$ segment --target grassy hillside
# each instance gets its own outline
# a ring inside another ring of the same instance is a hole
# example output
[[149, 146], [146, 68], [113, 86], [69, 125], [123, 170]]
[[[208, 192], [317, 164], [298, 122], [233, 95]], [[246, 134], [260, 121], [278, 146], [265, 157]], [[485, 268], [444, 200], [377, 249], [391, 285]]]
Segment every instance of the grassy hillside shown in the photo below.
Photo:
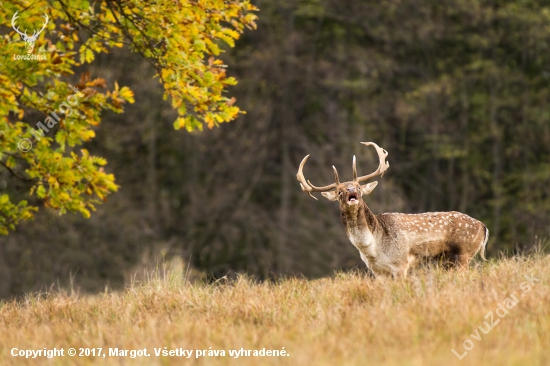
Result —
[[[177, 271], [167, 276], [156, 276], [140, 284], [134, 284], [121, 293], [107, 293], [94, 296], [62, 294], [32, 295], [21, 301], [2, 302], [0, 306], [0, 364], [95, 364], [146, 365], [213, 364], [252, 365], [263, 364], [310, 365], [459, 365], [548, 365], [550, 361], [550, 256], [536, 255], [527, 257], [502, 258], [488, 263], [473, 265], [468, 271], [443, 271], [433, 266], [417, 269], [405, 281], [373, 280], [361, 273], [337, 273], [330, 277], [317, 280], [287, 279], [274, 283], [258, 283], [243, 277], [231, 282], [220, 281], [210, 285], [185, 282]], [[154, 348], [195, 350], [226, 350], [226, 357], [169, 357], [155, 357]], [[21, 349], [65, 348], [65, 357], [28, 360], [10, 355], [13, 347]], [[290, 356], [272, 357], [229, 357], [229, 349], [264, 349], [285, 350]], [[107, 357], [69, 357], [66, 352], [69, 348], [100, 347]], [[108, 356], [109, 348], [130, 349], [147, 349], [150, 357], [137, 358]], [[487, 329], [485, 316], [492, 311], [494, 328], [486, 334], [476, 329], [480, 326]], [[500, 303], [511, 307], [501, 319], [497, 312]], [[473, 347], [460, 361], [451, 350], [463, 355], [465, 347]], [[541, 279], [531, 286], [525, 275]], [[518, 304], [508, 299], [512, 294], [518, 299]]]

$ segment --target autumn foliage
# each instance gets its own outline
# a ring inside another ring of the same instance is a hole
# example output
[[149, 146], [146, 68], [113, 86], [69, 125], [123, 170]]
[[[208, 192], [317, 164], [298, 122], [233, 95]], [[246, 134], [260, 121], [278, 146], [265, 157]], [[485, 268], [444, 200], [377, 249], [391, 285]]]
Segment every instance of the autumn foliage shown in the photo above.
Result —
[[[64, 0], [57, 2], [39, 1], [2, 4], [0, 11], [2, 61], [0, 69], [0, 164], [30, 189], [32, 205], [22, 196], [0, 195], [0, 233], [5, 234], [19, 222], [32, 217], [38, 206], [37, 198], [60, 213], [75, 211], [88, 217], [96, 204], [117, 189], [114, 176], [104, 171], [105, 159], [91, 155], [79, 146], [95, 137], [94, 127], [99, 124], [105, 109], [121, 113], [125, 103], [134, 103], [134, 94], [127, 86], [108, 85], [103, 76], [84, 73], [76, 78], [75, 69], [82, 70], [100, 54], [125, 46], [149, 60], [165, 90], [164, 96], [179, 113], [173, 127], [191, 130], [214, 126], [235, 119], [242, 111], [234, 104], [235, 99], [224, 95], [227, 86], [236, 84], [236, 80], [226, 74], [226, 65], [218, 58], [225, 44], [231, 47], [245, 28], [255, 28], [254, 6], [248, 1], [205, 0], [201, 1], [102, 1], [96, 2]], [[33, 52], [47, 55], [44, 61], [14, 59], [14, 55], [25, 53], [25, 43], [11, 27], [11, 18], [19, 10], [17, 25], [22, 29], [32, 30], [44, 21], [43, 14], [47, 14], [49, 21], [37, 40]], [[75, 86], [78, 91], [77, 105], [72, 112], [61, 116], [57, 124], [42, 138], [34, 140], [31, 131], [75, 92]], [[30, 151], [22, 151], [17, 144], [25, 137], [34, 143]]]

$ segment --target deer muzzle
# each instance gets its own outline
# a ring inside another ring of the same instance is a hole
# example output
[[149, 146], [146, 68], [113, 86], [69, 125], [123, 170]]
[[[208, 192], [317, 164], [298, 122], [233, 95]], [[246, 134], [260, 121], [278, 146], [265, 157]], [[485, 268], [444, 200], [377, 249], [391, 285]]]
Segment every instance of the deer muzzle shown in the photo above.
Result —
[[358, 193], [355, 187], [349, 187], [351, 188], [347, 188], [347, 203], [351, 205], [356, 204], [358, 204]]

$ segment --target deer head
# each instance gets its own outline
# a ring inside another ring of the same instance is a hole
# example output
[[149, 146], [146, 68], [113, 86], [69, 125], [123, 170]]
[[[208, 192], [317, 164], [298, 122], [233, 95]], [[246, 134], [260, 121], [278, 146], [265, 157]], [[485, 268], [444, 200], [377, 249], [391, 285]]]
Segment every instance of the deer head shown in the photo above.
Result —
[[35, 30], [31, 36], [26, 35], [28, 34], [27, 33], [26, 29], [25, 32], [21, 32], [18, 26], [17, 28], [15, 24], [17, 17], [18, 19], [18, 11], [16, 11], [12, 18], [12, 26], [15, 31], [19, 34], [21, 35], [22, 40], [26, 42], [27, 44], [27, 52], [31, 54], [34, 48], [34, 45], [38, 37], [45, 28], [48, 23], [49, 19], [47, 15], [48, 14], [44, 14], [45, 22], [44, 22], [42, 27], [39, 31]]
[[367, 146], [373, 146], [376, 150], [379, 157], [379, 165], [376, 171], [370, 174], [358, 177], [356, 167], [356, 159], [354, 155], [353, 160], [353, 180], [351, 181], [340, 183], [338, 173], [334, 165], [333, 168], [335, 179], [335, 183], [322, 187], [316, 187], [310, 181], [306, 180], [303, 174], [303, 168], [309, 156], [308, 154], [302, 161], [297, 174], [297, 178], [303, 191], [308, 193], [311, 197], [317, 200], [311, 193], [314, 192], [320, 192], [326, 198], [332, 201], [339, 201], [341, 209], [354, 210], [361, 206], [362, 196], [371, 193], [376, 186], [378, 182], [374, 182], [363, 185], [359, 184], [374, 177], [383, 175], [389, 167], [389, 163], [384, 160], [389, 153], [372, 142], [361, 142]]

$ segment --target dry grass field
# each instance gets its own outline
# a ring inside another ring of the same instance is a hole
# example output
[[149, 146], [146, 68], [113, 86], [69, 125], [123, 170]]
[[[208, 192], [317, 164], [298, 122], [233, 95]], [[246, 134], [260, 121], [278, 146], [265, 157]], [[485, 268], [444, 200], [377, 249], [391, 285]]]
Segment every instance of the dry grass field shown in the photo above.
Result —
[[[280, 365], [550, 365], [550, 256], [535, 255], [495, 259], [487, 263], [475, 263], [466, 271], [443, 271], [432, 265], [414, 270], [408, 279], [400, 281], [388, 279], [374, 280], [361, 273], [335, 273], [332, 277], [315, 280], [293, 278], [271, 283], [258, 283], [247, 278], [209, 284], [186, 281], [179, 271], [131, 285], [123, 292], [109, 292], [92, 296], [62, 293], [28, 295], [24, 300], [0, 302], [0, 364], [81, 365], [95, 364], [134, 365]], [[185, 357], [155, 357], [154, 348], [206, 350], [225, 350], [226, 356]], [[64, 348], [65, 357], [28, 359], [11, 356], [12, 350], [55, 348]], [[290, 356], [272, 357], [230, 357], [228, 349], [282, 349]], [[151, 357], [134, 358], [109, 356], [109, 348], [133, 350], [146, 348]], [[101, 348], [106, 357], [67, 356], [67, 349]], [[484, 334], [478, 327], [489, 330], [491, 321], [489, 312], [493, 314], [493, 329]], [[452, 349], [464, 357], [461, 361], [453, 354]], [[464, 345], [471, 350], [464, 356]], [[515, 296], [518, 301], [507, 300]]]

